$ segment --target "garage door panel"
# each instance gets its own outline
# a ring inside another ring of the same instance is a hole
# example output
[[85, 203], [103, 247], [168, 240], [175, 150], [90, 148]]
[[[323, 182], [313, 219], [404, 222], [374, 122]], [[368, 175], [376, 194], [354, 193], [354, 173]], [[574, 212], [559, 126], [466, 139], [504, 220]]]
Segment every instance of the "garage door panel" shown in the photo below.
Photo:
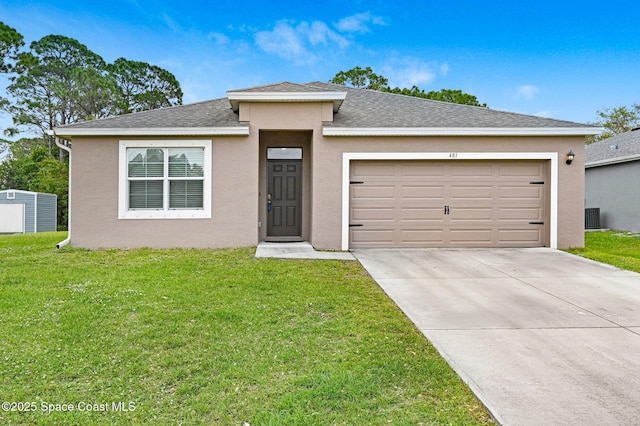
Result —
[[409, 199], [418, 199], [434, 201], [444, 200], [445, 196], [445, 189], [444, 185], [426, 185], [402, 185], [400, 189], [400, 196], [402, 200]]
[[499, 167], [499, 175], [505, 177], [525, 177], [527, 178], [536, 176], [540, 177], [544, 177], [544, 168], [542, 164], [530, 164], [508, 165], [504, 164]]
[[500, 199], [525, 199], [542, 200], [544, 194], [543, 187], [539, 186], [526, 185], [513, 185], [505, 186], [501, 185], [499, 188], [498, 195]]
[[442, 213], [442, 208], [417, 207], [413, 208], [409, 207], [400, 208], [400, 216], [401, 226], [409, 222], [421, 221], [422, 222], [440, 223], [444, 223], [444, 219]]
[[480, 244], [485, 246], [491, 244], [493, 235], [493, 230], [485, 228], [481, 229], [467, 228], [454, 228], [450, 230], [450, 243], [457, 246], [477, 245]]
[[450, 196], [452, 205], [454, 200], [481, 199], [489, 200], [493, 198], [493, 186], [489, 185], [451, 185], [451, 191]]
[[404, 244], [415, 244], [415, 246], [423, 245], [426, 246], [443, 244], [443, 235], [444, 233], [442, 229], [424, 229], [414, 228], [416, 229], [407, 228], [400, 231], [400, 242]]
[[548, 242], [548, 184], [543, 184], [548, 178], [548, 161], [454, 161], [353, 161], [351, 180], [359, 182], [351, 186], [350, 224], [359, 225], [350, 228], [351, 247], [522, 247], [545, 246]]
[[358, 185], [352, 187], [352, 199], [356, 201], [361, 199], [378, 200], [395, 200], [395, 196], [396, 190], [395, 186], [391, 185], [378, 185], [364, 186]]
[[352, 177], [357, 178], [361, 178], [381, 176], [386, 177], [392, 177], [396, 175], [396, 164], [389, 162], [383, 162], [379, 161], [375, 162], [360, 163], [357, 169], [352, 169]]
[[352, 215], [353, 220], [358, 221], [358, 223], [362, 223], [365, 221], [385, 221], [391, 223], [395, 222], [394, 207], [380, 208], [374, 208], [371, 207], [367, 208], [354, 208]]
[[377, 244], [378, 246], [387, 245], [392, 245], [394, 242], [394, 229], [390, 228], [382, 229], [366, 229], [358, 227], [356, 228], [352, 228], [351, 233], [351, 241], [356, 244], [358, 243]]
[[504, 245], [513, 245], [517, 244], [521, 247], [523, 243], [528, 243], [532, 245], [536, 244], [542, 237], [542, 229], [499, 229], [498, 232], [498, 237], [500, 242]]
[[404, 177], [419, 177], [419, 178], [427, 176], [432, 178], [435, 177], [445, 177], [445, 169], [444, 165], [432, 162], [428, 167], [424, 167], [425, 161], [421, 164], [401, 163], [401, 176]]
[[462, 164], [452, 164], [450, 167], [450, 172], [451, 176], [456, 177], [475, 177], [473, 178], [492, 176], [493, 174], [493, 168], [491, 164], [478, 164], [472, 165], [468, 163]]
[[476, 222], [483, 222], [492, 223], [494, 220], [494, 209], [489, 206], [487, 207], [457, 207], [450, 212], [450, 216], [449, 221], [453, 223], [465, 221]]
[[530, 207], [502, 207], [498, 209], [499, 215], [499, 219], [501, 222], [506, 221], [544, 221], [544, 212], [542, 208], [535, 206]]

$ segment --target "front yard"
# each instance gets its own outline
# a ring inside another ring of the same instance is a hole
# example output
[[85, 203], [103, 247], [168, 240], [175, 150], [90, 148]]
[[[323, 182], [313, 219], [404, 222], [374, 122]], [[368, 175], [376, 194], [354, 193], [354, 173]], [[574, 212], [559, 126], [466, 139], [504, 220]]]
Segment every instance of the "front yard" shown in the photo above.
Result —
[[587, 232], [585, 235], [585, 248], [567, 250], [568, 252], [582, 256], [587, 258], [616, 266], [620, 268], [638, 272], [640, 273], [640, 234], [617, 231], [609, 231], [605, 232]]
[[255, 259], [252, 247], [230, 250], [103, 250], [55, 249], [55, 243], [65, 238], [63, 233], [0, 237], [0, 400], [4, 403], [0, 412], [1, 424], [99, 424], [352, 425], [489, 424], [489, 415], [466, 386], [413, 325], [384, 294], [357, 262]]

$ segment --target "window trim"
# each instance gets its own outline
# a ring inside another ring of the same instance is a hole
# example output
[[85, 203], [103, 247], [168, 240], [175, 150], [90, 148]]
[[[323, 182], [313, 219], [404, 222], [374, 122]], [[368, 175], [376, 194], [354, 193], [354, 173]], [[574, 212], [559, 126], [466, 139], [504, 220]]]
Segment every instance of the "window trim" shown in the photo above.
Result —
[[[212, 192], [212, 140], [119, 140], [119, 176], [118, 199], [118, 219], [206, 219], [211, 218]], [[203, 209], [147, 210], [128, 210], [129, 193], [127, 148], [188, 148], [190, 147], [204, 148], [204, 182], [203, 205]]]

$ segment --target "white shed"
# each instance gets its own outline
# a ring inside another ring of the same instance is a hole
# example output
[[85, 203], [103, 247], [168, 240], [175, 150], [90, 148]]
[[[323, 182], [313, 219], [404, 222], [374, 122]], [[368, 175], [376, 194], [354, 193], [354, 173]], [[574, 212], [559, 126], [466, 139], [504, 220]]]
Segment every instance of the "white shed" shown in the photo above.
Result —
[[9, 189], [0, 191], [0, 234], [7, 233], [30, 233], [50, 231], [55, 231], [57, 228], [57, 195], [52, 194]]

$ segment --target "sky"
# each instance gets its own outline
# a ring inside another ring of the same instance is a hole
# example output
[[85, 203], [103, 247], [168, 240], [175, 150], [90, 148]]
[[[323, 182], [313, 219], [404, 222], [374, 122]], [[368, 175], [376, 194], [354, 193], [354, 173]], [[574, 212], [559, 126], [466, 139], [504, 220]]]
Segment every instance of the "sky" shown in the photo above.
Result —
[[[120, 57], [161, 66], [175, 75], [184, 91], [183, 103], [226, 97], [226, 91], [285, 81], [297, 83], [328, 81], [340, 71], [370, 66], [374, 72], [387, 78], [392, 87], [418, 87], [425, 90], [458, 89], [473, 95], [491, 108], [585, 123], [597, 121], [597, 110], [640, 103], [640, 33], [638, 26], [640, 2], [628, 0], [595, 1], [591, 0], [412, 0], [406, 1], [378, 0], [298, 0], [276, 1], [240, 0], [180, 1], [158, 0], [61, 1], [55, 0], [4, 0], [0, 5], [0, 20], [23, 34], [27, 45], [49, 34], [59, 34], [76, 39], [110, 63]], [[0, 95], [4, 94], [8, 78], [0, 75]], [[0, 116], [0, 128], [6, 127], [9, 118]]]

